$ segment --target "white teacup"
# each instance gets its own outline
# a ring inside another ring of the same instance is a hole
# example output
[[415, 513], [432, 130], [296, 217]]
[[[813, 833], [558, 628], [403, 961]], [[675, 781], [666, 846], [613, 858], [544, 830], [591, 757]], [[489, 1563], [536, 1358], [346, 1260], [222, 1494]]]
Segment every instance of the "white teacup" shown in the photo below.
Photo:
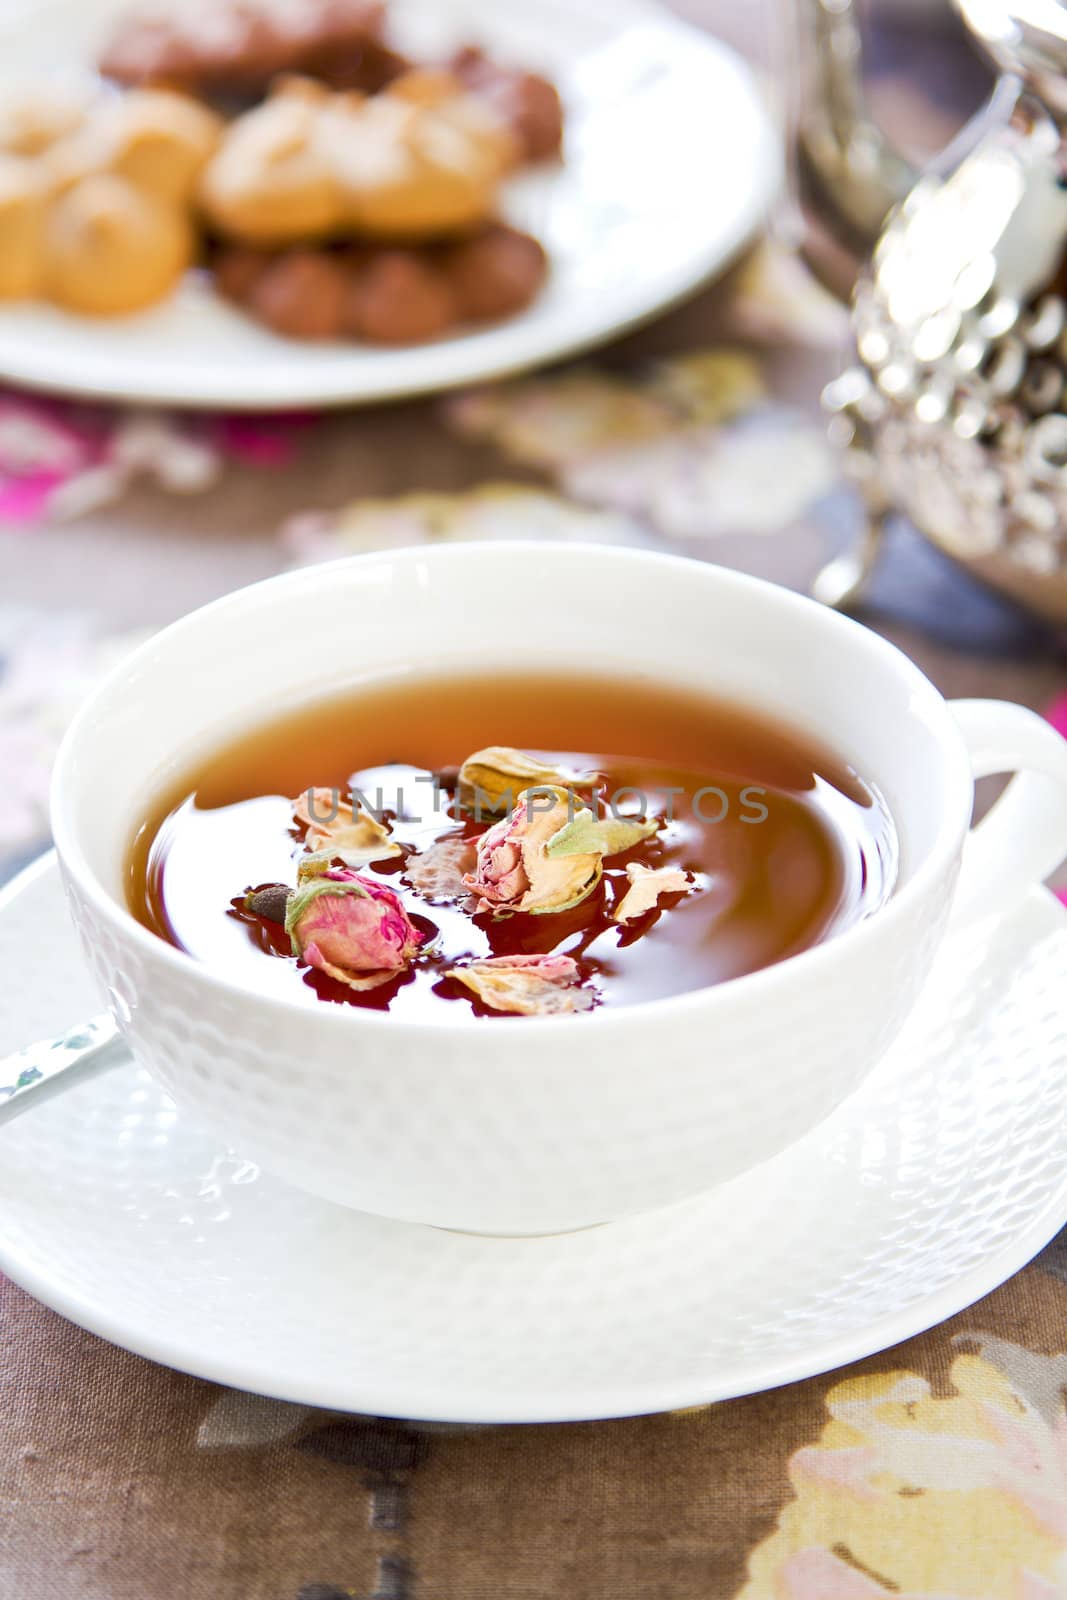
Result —
[[[386, 1216], [474, 1231], [523, 1234], [578, 1228], [677, 1201], [753, 1167], [804, 1134], [854, 1089], [886, 1049], [911, 1009], [949, 920], [995, 912], [1053, 870], [1067, 854], [1067, 744], [1033, 712], [1002, 702], [945, 702], [911, 662], [875, 634], [788, 591], [713, 566], [650, 553], [589, 547], [489, 544], [409, 549], [308, 569], [236, 593], [161, 632], [115, 671], [76, 717], [57, 762], [52, 799], [54, 832], [72, 909], [90, 962], [133, 1050], [173, 1096], [267, 1169], [329, 1199]], [[435, 1023], [340, 1007], [309, 1008], [248, 991], [144, 930], [124, 907], [123, 859], [153, 795], [225, 739], [281, 710], [373, 676], [526, 667], [533, 670], [616, 669], [760, 707], [829, 745], [887, 798], [898, 832], [902, 864], [897, 892], [868, 920], [780, 964], [710, 989], [585, 1015]], [[975, 774], [1019, 772], [988, 818], [969, 833]]]

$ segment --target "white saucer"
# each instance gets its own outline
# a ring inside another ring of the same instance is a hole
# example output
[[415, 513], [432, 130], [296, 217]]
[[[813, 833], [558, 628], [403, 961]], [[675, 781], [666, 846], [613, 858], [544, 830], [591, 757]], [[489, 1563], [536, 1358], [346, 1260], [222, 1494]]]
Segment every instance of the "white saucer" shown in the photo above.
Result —
[[[506, 323], [421, 346], [391, 350], [348, 344], [315, 345], [276, 337], [226, 305], [192, 274], [172, 300], [140, 316], [104, 320], [74, 317], [42, 305], [0, 305], [0, 376], [16, 383], [82, 396], [189, 406], [254, 409], [362, 403], [428, 392], [537, 366], [602, 342], [681, 298], [726, 265], [765, 220], [781, 179], [780, 143], [747, 66], [723, 45], [644, 0], [390, 0], [390, 22], [399, 43], [428, 59], [440, 59], [459, 43], [484, 42], [504, 61], [544, 68], [560, 83], [568, 108], [567, 161], [521, 175], [508, 188], [504, 206], [511, 220], [542, 238], [553, 262], [550, 282], [530, 310]], [[33, 4], [0, 7], [0, 83], [31, 73], [84, 72], [125, 0], [33, 0]]]
[[[187, 1118], [133, 1064], [57, 1099], [0, 1132], [0, 1269], [75, 1322], [144, 1355], [230, 1385], [312, 1405], [434, 1420], [523, 1421], [592, 1418], [682, 1407], [772, 1387], [878, 1351], [964, 1308], [1025, 1264], [1067, 1220], [1067, 912], [1041, 889], [979, 935], [946, 951], [906, 1036], [858, 1094], [797, 1147], [717, 1192], [666, 1212], [569, 1236], [521, 1241], [482, 1239], [375, 1219], [318, 1202], [263, 1175]], [[68, 923], [53, 858], [32, 866], [0, 898], [0, 1054], [100, 1009]]]

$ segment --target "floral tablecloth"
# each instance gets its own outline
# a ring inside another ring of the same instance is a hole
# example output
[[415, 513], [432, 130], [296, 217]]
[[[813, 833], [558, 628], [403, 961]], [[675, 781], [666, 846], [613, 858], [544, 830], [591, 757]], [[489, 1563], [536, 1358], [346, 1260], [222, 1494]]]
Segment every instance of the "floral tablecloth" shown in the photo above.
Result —
[[[537, 1600], [564, 1595], [586, 1600], [1025, 1600], [1067, 1595], [1067, 1248], [1061, 1238], [1014, 1280], [945, 1326], [841, 1373], [690, 1413], [560, 1427], [436, 1427], [327, 1413], [238, 1393], [157, 1367], [79, 1330], [0, 1279], [0, 1600]], [[857, 510], [825, 445], [816, 397], [845, 352], [845, 319], [779, 244], [764, 244], [719, 286], [593, 362], [486, 392], [352, 416], [200, 419], [128, 415], [0, 394], [0, 876], [46, 846], [45, 794], [52, 753], [69, 714], [96, 676], [138, 639], [198, 603], [295, 563], [416, 540], [521, 535], [647, 543], [725, 562], [801, 588], [855, 530]], [[974, 586], [906, 528], [897, 527], [870, 592], [866, 619], [913, 655], [946, 693], [1019, 698], [1067, 726], [1065, 641]], [[692, 0], [688, 10], [720, 22], [724, 12]]]

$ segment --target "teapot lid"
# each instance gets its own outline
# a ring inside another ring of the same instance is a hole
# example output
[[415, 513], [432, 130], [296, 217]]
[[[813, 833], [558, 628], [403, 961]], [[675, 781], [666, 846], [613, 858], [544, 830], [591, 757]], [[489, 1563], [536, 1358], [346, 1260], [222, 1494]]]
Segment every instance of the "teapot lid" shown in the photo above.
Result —
[[956, 6], [969, 30], [1001, 69], [1019, 76], [1031, 85], [1050, 109], [1067, 116], [1067, 3], [1063, 0], [956, 0]]

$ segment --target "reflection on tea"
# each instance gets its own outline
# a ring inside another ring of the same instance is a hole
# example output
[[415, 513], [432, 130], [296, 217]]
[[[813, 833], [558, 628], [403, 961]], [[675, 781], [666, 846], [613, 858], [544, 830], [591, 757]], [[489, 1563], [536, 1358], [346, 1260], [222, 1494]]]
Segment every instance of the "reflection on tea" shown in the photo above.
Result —
[[759, 713], [647, 682], [593, 677], [502, 673], [366, 684], [263, 725], [204, 760], [157, 802], [129, 852], [128, 890], [131, 909], [148, 928], [235, 981], [271, 994], [445, 1021], [457, 1018], [578, 1013], [673, 995], [748, 974], [804, 950], [876, 911], [892, 891], [898, 858], [894, 828], [881, 797], [839, 758]]

